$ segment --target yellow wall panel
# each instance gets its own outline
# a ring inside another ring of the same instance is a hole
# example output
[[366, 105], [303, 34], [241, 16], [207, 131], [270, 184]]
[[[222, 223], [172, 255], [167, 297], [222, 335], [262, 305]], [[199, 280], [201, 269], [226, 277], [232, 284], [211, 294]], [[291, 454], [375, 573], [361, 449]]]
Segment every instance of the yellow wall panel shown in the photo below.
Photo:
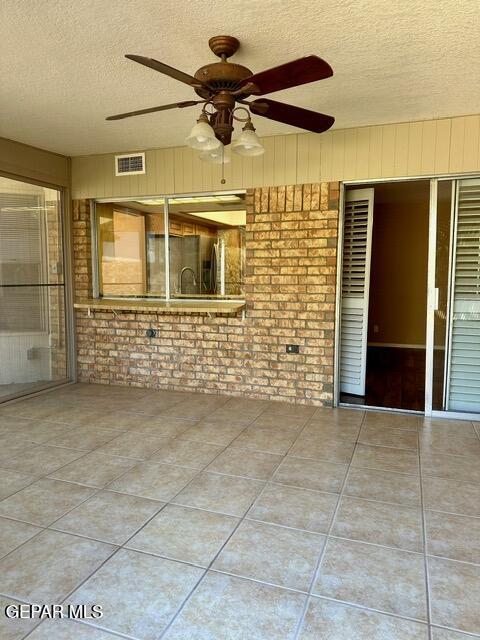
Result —
[[[253, 182], [252, 186], [259, 186], [266, 185], [266, 182], [264, 180], [264, 156], [255, 156], [252, 158], [253, 176]], [[231, 185], [232, 187], [235, 185]]]
[[409, 124], [409, 136], [408, 159], [407, 170], [409, 176], [416, 176], [421, 174], [422, 152], [423, 122], [415, 122]]
[[454, 172], [458, 172], [462, 170], [463, 162], [463, 156], [465, 141], [465, 118], [460, 118], [452, 120], [450, 155], [449, 171]]
[[467, 170], [473, 170], [478, 167], [479, 157], [479, 140], [480, 118], [479, 116], [470, 116], [465, 118], [465, 129], [464, 142], [463, 161], [462, 166]]
[[334, 130], [332, 133], [332, 180], [341, 180], [344, 174], [345, 154], [345, 130]]
[[406, 176], [408, 173], [408, 159], [410, 135], [410, 128], [408, 123], [402, 123], [395, 126], [396, 131], [395, 136], [395, 147], [394, 170], [394, 176], [397, 177]]
[[435, 170], [435, 151], [436, 129], [436, 125], [435, 121], [423, 121], [422, 138], [421, 167], [420, 174], [433, 174]]
[[450, 159], [451, 122], [451, 119], [443, 119], [436, 122], [435, 158], [434, 169], [434, 173], [439, 174], [444, 173], [448, 173], [449, 169]]
[[253, 168], [252, 163], [249, 158], [242, 157], [242, 187], [253, 184]]
[[[284, 159], [285, 165], [285, 181], [283, 184], [297, 184], [297, 167], [296, 163], [297, 153], [297, 147], [298, 135], [292, 135], [290, 136], [285, 136], [286, 140], [285, 155]], [[269, 184], [264, 186], [270, 186]]]
[[162, 150], [164, 159], [163, 158], [165, 176], [164, 181], [164, 185], [165, 193], [175, 193], [175, 182], [174, 175], [175, 177], [174, 160], [174, 149], [166, 149]]
[[301, 184], [308, 183], [308, 174], [309, 152], [309, 141], [308, 134], [299, 134], [297, 137], [297, 172], [296, 183]]
[[320, 136], [313, 133], [307, 134], [308, 140], [308, 160], [307, 183], [315, 183], [320, 181], [320, 155], [321, 151], [320, 142]]
[[[274, 136], [274, 153], [275, 157], [274, 168], [274, 180], [273, 185], [279, 185], [286, 184], [286, 169], [285, 171], [286, 163], [286, 136]], [[243, 186], [250, 184], [244, 181]], [[247, 162], [246, 158], [244, 161]]]
[[345, 130], [344, 147], [344, 153], [343, 180], [351, 180], [355, 179], [356, 173], [357, 142], [357, 129]]
[[379, 126], [369, 127], [370, 133], [369, 156], [369, 164], [368, 162], [369, 172], [368, 177], [375, 175], [382, 178], [381, 166], [382, 168], [382, 155], [383, 133], [383, 127]]
[[114, 177], [114, 154], [72, 158], [73, 194], [75, 198], [95, 197], [99, 198], [197, 192], [338, 180], [369, 180], [393, 177], [422, 176], [450, 173], [480, 173], [480, 115], [472, 115], [445, 119], [394, 124], [328, 131], [323, 134], [303, 133], [267, 137], [263, 139], [266, 151], [262, 157], [244, 158], [232, 154], [231, 162], [225, 166], [225, 184], [221, 184], [221, 167], [200, 161], [197, 152], [185, 147], [150, 150], [146, 152], [146, 175]]
[[369, 172], [368, 169], [370, 137], [370, 128], [365, 127], [357, 129], [356, 142], [357, 146], [356, 153], [356, 162], [355, 179], [362, 179], [367, 177]]
[[[234, 153], [230, 153], [230, 159], [231, 157], [229, 173], [230, 171], [230, 179], [233, 184], [241, 185], [243, 188], [242, 157]], [[203, 162], [198, 159], [195, 160], [199, 163]]]
[[268, 185], [273, 185], [274, 179], [274, 167], [275, 163], [274, 142], [274, 137], [269, 137], [264, 140], [265, 154], [262, 156], [264, 165], [263, 184]]
[[382, 177], [387, 177], [395, 175], [395, 155], [396, 133], [396, 129], [395, 125], [386, 125], [382, 127], [382, 144], [381, 167], [381, 171]]
[[325, 132], [321, 137], [321, 162], [320, 173], [323, 180], [328, 181], [332, 180], [333, 143], [333, 137], [332, 132]]

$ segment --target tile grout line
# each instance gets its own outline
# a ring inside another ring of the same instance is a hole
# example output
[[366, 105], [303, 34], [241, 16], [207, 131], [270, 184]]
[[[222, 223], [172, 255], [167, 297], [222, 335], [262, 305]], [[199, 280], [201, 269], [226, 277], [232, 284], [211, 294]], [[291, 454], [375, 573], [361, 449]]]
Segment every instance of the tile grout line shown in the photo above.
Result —
[[[79, 482], [58, 479], [51, 476], [64, 468], [73, 462], [76, 462], [92, 453], [97, 452], [101, 445], [95, 449], [86, 451], [83, 455], [51, 472], [33, 478], [32, 482], [2, 499], [0, 503], [13, 496], [37, 482], [44, 479], [51, 480], [58, 482], [64, 482], [78, 486], [93, 489], [93, 493], [89, 496], [73, 507], [65, 512], [60, 516], [47, 525], [41, 525], [29, 521], [23, 520], [9, 516], [0, 516], [10, 520], [32, 525], [38, 527], [43, 530], [47, 530], [69, 513], [102, 491], [108, 491], [125, 495], [137, 495], [124, 492], [116, 492], [108, 488], [110, 484], [118, 480], [136, 468], [141, 464], [145, 462], [149, 462], [149, 459], [142, 459], [126, 458], [123, 456], [111, 456], [135, 461], [134, 465], [101, 487], [96, 487], [92, 485], [86, 485]], [[204, 467], [200, 469], [196, 468], [186, 467], [180, 465], [158, 462], [158, 464], [165, 464], [168, 466], [186, 468], [191, 469], [197, 472], [190, 481], [175, 495], [173, 499], [195, 478], [212, 462], [228, 448], [229, 444], [226, 445], [217, 445], [223, 449]], [[0, 558], [2, 560], [16, 550], [41, 533], [41, 531], [34, 536]], [[165, 505], [170, 501], [166, 500], [157, 500]], [[12, 471], [15, 473], [21, 473], [10, 469], [4, 469], [7, 471]], [[174, 436], [171, 440], [179, 439], [179, 436]], [[141, 496], [136, 496], [141, 498], [153, 500], [153, 498], [145, 498]], [[81, 537], [88, 538], [88, 536], [79, 536]], [[152, 454], [153, 456], [160, 448]], [[159, 509], [158, 513], [163, 510]], [[250, 425], [246, 425], [245, 429]], [[104, 543], [106, 541], [98, 541]]]
[[427, 529], [425, 508], [422, 469], [422, 462], [420, 448], [420, 444], [419, 442], [418, 458], [420, 485], [420, 503], [421, 507], [422, 529], [423, 562], [424, 570], [425, 599], [427, 619], [427, 631], [429, 640], [432, 640], [431, 615], [431, 597], [428, 562], [427, 555]]
[[456, 627], [448, 627], [436, 624], [432, 624], [432, 630], [435, 629], [453, 631], [460, 634], [465, 635], [465, 638], [480, 638], [480, 630], [478, 633], [469, 631], [462, 630]]
[[[331, 531], [333, 528], [334, 523], [340, 504], [341, 499], [343, 495], [347, 495], [344, 492], [347, 480], [351, 471], [351, 467], [353, 458], [353, 454], [347, 466], [347, 470], [342, 487], [340, 494], [336, 494], [338, 495], [337, 503], [328, 532], [325, 537], [325, 543], [324, 548], [322, 551], [322, 558], [325, 553], [326, 546], [329, 538], [334, 538], [337, 536], [332, 536]], [[209, 565], [205, 570], [203, 574], [199, 580], [196, 586], [192, 589], [191, 593], [187, 596], [182, 606], [183, 607], [188, 601], [200, 582], [201, 582], [209, 570], [211, 570], [217, 573], [225, 573], [211, 568], [213, 563], [221, 552], [226, 544], [227, 544], [231, 537], [240, 525], [245, 519], [247, 520], [252, 519], [247, 517], [248, 512], [251, 508], [251, 504], [249, 508], [241, 519], [237, 526], [226, 541], [220, 550], [219, 550], [214, 558]], [[182, 491], [202, 473], [206, 471], [209, 465], [229, 447], [238, 436], [232, 441], [223, 447], [221, 451], [207, 465], [198, 471], [190, 481], [170, 500], [174, 500], [177, 495]], [[110, 556], [101, 566], [106, 562], [112, 558], [114, 554], [130, 541], [129, 540], [138, 533], [154, 518], [169, 504], [172, 504], [171, 501], [167, 501], [151, 518], [144, 523], [141, 528], [137, 530], [133, 535]], [[93, 494], [64, 514], [59, 518], [52, 523], [49, 527], [53, 526], [53, 524], [79, 506], [91, 498], [96, 495], [101, 491], [112, 491], [108, 488], [108, 484], [106, 486], [98, 488]], [[309, 423], [312, 421], [312, 415], [304, 420], [306, 420], [304, 425], [299, 433], [297, 434], [295, 439], [287, 453], [281, 455], [284, 461], [288, 453], [288, 452]], [[300, 625], [297, 632], [301, 632], [301, 628], [308, 604], [309, 598], [313, 596], [314, 597], [318, 597], [309, 592], [311, 591], [310, 589], [307, 595], [305, 611], [300, 621]], [[269, 478], [265, 483], [264, 487], [258, 496], [253, 500], [252, 505], [258, 499], [265, 489], [266, 483], [272, 482], [272, 478], [278, 468], [278, 464], [276, 468], [272, 473]], [[245, 426], [241, 433], [244, 431], [264, 413], [270, 411], [267, 406], [261, 413], [252, 420], [252, 422]], [[147, 460], [138, 460], [134, 466], [123, 473], [119, 478], [128, 473], [138, 466], [140, 464], [144, 462], [148, 462], [150, 460], [146, 459]], [[312, 587], [317, 576], [318, 570], [321, 564], [321, 560], [318, 561], [318, 566], [315, 570], [312, 583]], [[124, 634], [106, 629], [110, 633], [112, 633], [121, 637], [126, 637], [131, 638], [131, 636], [125, 636]], [[424, 528], [424, 550], [423, 554], [426, 562], [426, 556], [427, 556], [426, 552], [425, 543], [425, 522], [423, 526]], [[111, 439], [114, 439], [122, 435], [122, 433], [131, 433], [133, 429], [128, 429], [128, 430], [119, 434], [118, 433]], [[39, 480], [49, 476], [39, 476], [41, 477], [34, 478], [28, 486], [33, 483]], [[93, 576], [100, 568], [99, 566], [95, 571], [94, 570], [88, 578], [84, 579], [87, 580]], [[425, 510], [423, 506], [423, 502], [422, 503], [422, 519], [425, 520]], [[212, 471], [208, 473], [217, 473], [217, 475], [224, 475], [231, 476], [231, 474], [224, 474], [217, 472]], [[404, 618], [404, 616], [398, 616], [398, 614], [390, 614], [385, 611], [386, 615], [391, 615], [397, 617]], [[364, 607], [361, 605], [355, 605], [355, 603], [351, 603], [352, 606], [356, 606], [362, 608], [368, 609], [368, 607]], [[173, 618], [172, 620], [162, 634], [165, 633], [170, 626], [173, 622]], [[456, 454], [442, 454], [447, 455], [458, 457], [463, 457]], [[387, 447], [390, 448], [394, 448], [398, 450], [406, 450], [399, 447]], [[251, 581], [258, 582], [262, 584], [270, 584], [268, 583], [262, 583], [262, 581], [256, 581], [252, 578]], [[21, 487], [23, 488], [17, 491], [10, 495], [14, 495], [26, 487]], [[365, 422], [365, 412], [362, 421], [362, 425]], [[250, 579], [243, 576], [240, 577], [245, 580], [250, 580]], [[86, 451], [85, 454], [86, 456], [93, 451]], [[6, 469], [6, 471], [12, 471], [18, 473], [16, 470]], [[178, 439], [181, 435], [179, 436], [174, 436], [173, 439]], [[180, 609], [176, 612], [175, 619], [180, 611]], [[328, 597], [317, 596], [321, 598], [329, 599]], [[80, 460], [85, 456], [81, 456], [76, 460]], [[174, 464], [170, 466], [181, 466], [183, 465], [178, 465], [174, 463]], [[188, 506], [189, 508], [196, 509], [197, 507]], [[27, 543], [35, 537], [34, 535], [30, 540], [23, 544]], [[74, 590], [78, 589], [81, 585], [78, 585]], [[370, 445], [373, 446], [385, 446], [383, 445]], [[256, 480], [253, 478], [246, 477], [248, 479]], [[356, 445], [360, 440], [357, 438]], [[423, 484], [422, 486], [422, 497], [423, 495]], [[244, 477], [246, 476], [233, 476], [236, 477]], [[420, 451], [418, 451], [418, 456], [420, 456]], [[330, 460], [325, 460], [328, 462], [333, 462]], [[146, 552], [138, 551], [141, 553], [148, 553]], [[62, 423], [52, 423], [55, 424], [64, 424]], [[26, 634], [29, 635], [33, 630]], [[24, 545], [20, 545], [16, 548], [18, 548]], [[54, 445], [45, 445], [48, 446], [56, 446]], [[61, 447], [64, 448], [72, 448], [70, 447]], [[199, 421], [195, 421], [196, 425]], [[72, 463], [67, 463], [65, 466]], [[331, 493], [329, 492], [321, 492], [324, 493]], [[178, 560], [177, 560], [177, 562], [183, 562]], [[43, 443], [36, 443], [39, 444], [45, 444]], [[129, 495], [135, 495], [133, 494], [126, 494]], [[76, 534], [69, 534], [72, 535], [78, 535]], [[176, 405], [179, 403], [175, 403], [175, 407]], [[73, 425], [74, 429], [76, 425]], [[417, 437], [419, 435], [417, 431]], [[383, 502], [382, 500], [377, 502]], [[472, 562], [467, 564], [473, 564]], [[164, 464], [170, 464], [168, 463], [163, 463]], [[282, 483], [276, 483], [279, 484], [284, 484]], [[86, 537], [90, 540], [91, 538]], [[151, 415], [147, 417], [152, 417]], [[194, 440], [190, 442], [195, 442]], [[471, 482], [467, 484], [472, 484]], [[80, 486], [85, 486], [84, 484]], [[376, 502], [378, 501], [370, 500]], [[38, 526], [37, 524], [33, 526]], [[277, 526], [282, 526], [281, 524]], [[358, 542], [363, 542], [362, 540]], [[111, 544], [110, 542], [106, 544]], [[364, 544], [369, 544], [368, 542]], [[155, 555], [154, 553], [150, 555]], [[163, 557], [162, 555], [158, 557]], [[304, 593], [303, 591], [299, 593]], [[65, 599], [69, 597], [68, 595]], [[88, 624], [87, 622], [83, 624]], [[88, 626], [93, 626], [92, 624]], [[83, 584], [84, 581], [80, 584]], [[333, 600], [337, 601], [334, 598]], [[62, 468], [64, 467], [60, 467], [60, 469]], [[452, 561], [455, 559], [451, 559]], [[161, 460], [160, 463], [162, 464]], [[289, 590], [292, 591], [292, 589]], [[428, 592], [427, 595], [428, 598]], [[31, 419], [34, 420], [36, 419]], [[478, 438], [478, 433], [477, 436]], [[474, 439], [476, 438], [471, 438]], [[365, 443], [368, 444], [370, 443]], [[221, 445], [216, 445], [219, 446]], [[122, 457], [124, 456], [119, 456]], [[401, 474], [404, 475], [406, 474]], [[110, 484], [112, 483], [107, 483]], [[392, 503], [387, 503], [390, 504]], [[217, 512], [212, 512], [215, 513]], [[38, 535], [40, 534], [35, 534]], [[101, 542], [103, 541], [98, 541]], [[8, 555], [10, 554], [5, 554]], [[187, 564], [189, 563], [184, 563]], [[226, 574], [229, 575], [231, 574]], [[338, 601], [341, 602], [343, 601]], [[430, 627], [430, 622], [429, 625]], [[439, 625], [434, 625], [437, 626]], [[423, 500], [423, 496], [422, 499]]]
[[[225, 445], [222, 449], [206, 466], [199, 470], [197, 472], [189, 482], [172, 497], [170, 501], [165, 502], [161, 508], [159, 509], [137, 530], [121, 545], [119, 546], [114, 543], [108, 543], [104, 541], [100, 541], [84, 536], [79, 535], [76, 537], [80, 537], [83, 539], [87, 539], [94, 540], [100, 543], [113, 545], [117, 547], [111, 555], [85, 579], [80, 584], [76, 586], [74, 590], [68, 594], [62, 601], [63, 602], [75, 591], [79, 588], [89, 579], [108, 561], [119, 551], [138, 533], [169, 504], [176, 504], [171, 502], [180, 493], [192, 482], [219, 456], [228, 448], [233, 441], [237, 438], [262, 415], [268, 411], [268, 407], [265, 407], [265, 409], [252, 419], [233, 440], [229, 444]], [[96, 489], [92, 494], [63, 514], [46, 527], [40, 527], [41, 530], [31, 538], [21, 545], [20, 545], [4, 556], [5, 557], [31, 540], [39, 535], [44, 531], [48, 530], [59, 531], [52, 528], [55, 524], [57, 522], [66, 515], [89, 500], [102, 491], [108, 491], [108, 485], [112, 482], [119, 479], [147, 460], [138, 460], [135, 465], [110, 482], [102, 487]], [[236, 528], [232, 532], [228, 539], [227, 539], [202, 575], [192, 591], [192, 594], [196, 587], [206, 574], [209, 569], [231, 537], [243, 520], [253, 504], [258, 498], [264, 490], [263, 488], [262, 491], [255, 497], [245, 513], [238, 523]], [[293, 446], [299, 436], [311, 420], [308, 416], [304, 421], [304, 425], [296, 435], [295, 439], [288, 450], [282, 457], [284, 460], [288, 452]], [[98, 446], [97, 449], [86, 451], [85, 454], [73, 461], [74, 462], [81, 459], [99, 448]], [[36, 478], [31, 482], [33, 483], [39, 480], [48, 478], [48, 474]], [[112, 440], [122, 435], [122, 433], [128, 433], [133, 430], [126, 430], [128, 431], [117, 434], [112, 438]], [[60, 470], [65, 466], [67, 466], [72, 463], [70, 462], [50, 473], [53, 473]], [[278, 465], [269, 477], [272, 477], [279, 465]], [[190, 597], [189, 593], [184, 603], [184, 605]], [[79, 483], [73, 483], [79, 486], [86, 486]], [[38, 625], [30, 631], [28, 635], [38, 626]], [[176, 436], [172, 439], [176, 439], [180, 436]], [[73, 429], [77, 425], [72, 425]], [[77, 535], [71, 533], [67, 535]], [[178, 465], [169, 465], [172, 466], [180, 466]], [[51, 423], [55, 425], [59, 423]], [[266, 485], [266, 481], [264, 481], [264, 485]], [[41, 624], [42, 620], [38, 623]], [[126, 495], [132, 495], [131, 493]], [[189, 508], [195, 508], [194, 506]], [[14, 520], [16, 519], [10, 518], [8, 518]]]
[[[1, 518], [5, 518], [14, 521], [19, 522], [40, 528], [41, 530], [33, 536], [16, 547], [3, 556], [0, 557], [0, 561], [2, 561], [15, 551], [19, 549], [45, 531], [49, 529], [50, 526], [69, 513], [78, 506], [98, 493], [102, 489], [98, 489], [89, 496], [60, 516], [47, 526], [36, 524], [32, 522], [23, 520], [9, 516], [0, 515]], [[46, 474], [35, 478], [35, 479], [29, 484], [10, 495], [0, 501], [0, 506], [4, 499], [5, 500], [17, 494], [23, 490], [30, 487], [37, 482], [44, 479], [51, 480], [60, 481], [50, 477]], [[59, 471], [73, 462], [80, 460], [93, 451], [87, 451], [84, 456], [81, 456], [73, 461], [67, 463], [61, 467], [60, 467], [55, 471]], [[94, 488], [79, 484], [76, 486], [81, 486], [87, 488]]]
[[[131, 471], [139, 466], [140, 464], [151, 461], [149, 458], [144, 459], [130, 458], [123, 456], [116, 456], [111, 454], [102, 454], [107, 456], [110, 455], [114, 458], [118, 458], [135, 461], [134, 465], [101, 487], [97, 487], [74, 481], [65, 480], [53, 477], [53, 475], [67, 466], [84, 458], [90, 454], [99, 452], [97, 451], [104, 445], [100, 445], [94, 449], [85, 451], [81, 456], [52, 471], [42, 475], [33, 477], [32, 481], [27, 485], [10, 494], [1, 500], [0, 503], [13, 496], [37, 482], [45, 479], [72, 484], [82, 487], [93, 489], [94, 491], [89, 497], [70, 509], [46, 526], [36, 524], [32, 522], [22, 520], [8, 516], [4, 516], [0, 515], [0, 517], [5, 517], [9, 519], [27, 523], [35, 526], [39, 526], [46, 529], [54, 524], [60, 519], [85, 502], [96, 495], [101, 491], [114, 491], [107, 488], [113, 482], [118, 480]], [[152, 461], [158, 464], [164, 464], [168, 466], [178, 467], [192, 469], [198, 472], [203, 471], [206, 467], [200, 469], [172, 463], [168, 463], [160, 461]], [[222, 451], [219, 452], [216, 457], [205, 466], [207, 466], [230, 445], [214, 445], [217, 446], [222, 447]], [[1, 468], [2, 470], [20, 474], [21, 475], [32, 475], [30, 474], [23, 474], [13, 469]], [[109, 442], [124, 434], [134, 431], [134, 429], [131, 429], [116, 435]], [[181, 434], [171, 437], [172, 440], [180, 439]], [[81, 450], [68, 447], [58, 447], [79, 451]], [[136, 495], [123, 492], [115, 492], [127, 495]], [[158, 448], [152, 455], [160, 451], [161, 447]], [[164, 500], [158, 500], [161, 502], [169, 502]], [[53, 445], [44, 445], [48, 447]], [[71, 428], [75, 428], [74, 424]], [[6, 557], [7, 554], [1, 558]], [[147, 499], [156, 500], [151, 498]]]
[[[170, 504], [172, 504], [171, 500], [173, 500], [194, 480], [204, 471], [204, 468], [197, 470], [197, 472], [186, 485], [179, 490], [169, 501], [165, 501], [162, 507], [153, 515], [121, 545], [116, 548], [100, 565], [70, 591], [65, 597], [61, 599], [60, 604], [62, 604], [87, 582], [91, 578], [109, 561], [122, 549], [132, 550], [125, 547], [131, 539], [143, 529], [163, 510]], [[131, 471], [145, 461], [138, 461], [138, 463], [133, 467], [127, 470], [119, 476], [97, 491], [84, 501], [81, 504], [101, 491], [106, 489], [111, 482], [116, 481]], [[206, 574], [209, 566], [202, 574], [190, 593], [187, 596], [183, 604], [185, 604], [188, 599]], [[109, 631], [106, 627], [99, 627], [82, 620], [83, 625]], [[222, 454], [229, 445], [226, 445], [208, 464], [214, 461], [218, 456]], [[41, 621], [23, 638], [26, 638], [43, 622]], [[67, 514], [63, 514], [62, 516], [49, 525], [50, 526]], [[136, 639], [131, 636], [121, 636], [123, 637]], [[102, 542], [102, 544], [112, 544], [110, 543], [106, 543]], [[175, 617], [179, 611], [177, 610]], [[66, 534], [69, 535], [76, 535], [74, 534]], [[250, 425], [246, 425], [245, 428]], [[74, 506], [72, 510], [76, 508]], [[90, 537], [85, 539], [91, 539]], [[175, 563], [175, 560], [171, 561]], [[35, 535], [40, 535], [40, 533]], [[70, 513], [70, 511], [66, 513]]]
[[366, 606], [361, 604], [324, 595], [311, 594], [309, 597], [314, 599], [323, 600], [344, 605], [350, 608], [358, 609], [362, 611], [371, 612], [379, 614], [382, 616], [387, 616], [399, 620], [405, 620], [419, 624], [420, 624], [427, 628], [426, 620], [410, 616], [406, 616], [389, 611]]
[[[143, 462], [143, 460], [139, 460], [134, 466], [127, 470], [119, 476], [102, 487], [98, 488], [87, 498], [81, 502], [77, 505], [76, 505], [56, 519], [45, 528], [42, 527], [40, 531], [31, 538], [15, 548], [0, 559], [2, 560], [15, 551], [23, 546], [28, 542], [39, 536], [39, 535], [45, 531], [51, 530], [56, 531], [55, 529], [50, 529], [53, 525], [76, 508], [83, 504], [88, 500], [96, 495], [101, 491], [106, 490], [106, 487], [114, 481], [119, 479], [138, 466]], [[167, 506], [168, 502], [158, 501], [163, 502], [163, 506], [155, 512], [155, 514], [144, 523], [141, 528], [137, 530], [125, 541], [123, 545], [117, 547], [117, 549], [102, 562], [94, 571], [90, 573], [88, 577], [84, 579], [81, 583], [76, 586], [74, 590], [68, 593], [61, 601], [62, 603], [79, 588], [99, 570], [109, 560], [122, 548], [128, 543], [131, 538], [135, 535], [142, 529], [155, 517]], [[42, 620], [41, 620], [38, 625], [32, 628], [25, 638], [29, 635], [41, 624]], [[32, 483], [42, 479], [48, 478], [48, 474], [35, 479]], [[81, 456], [74, 461], [79, 460], [87, 455], [93, 451], [87, 451], [84, 456]], [[66, 463], [66, 465], [64, 465], [54, 472], [58, 471], [71, 463]], [[103, 544], [113, 544], [111, 543], [106, 543], [103, 541], [97, 541]], [[90, 538], [81, 536], [77, 536], [86, 539], [92, 539]], [[195, 478], [201, 471], [201, 470], [193, 477]], [[77, 486], [86, 486], [80, 484]], [[74, 534], [66, 534], [69, 535], [76, 535]], [[184, 486], [179, 492], [183, 490]], [[222, 451], [218, 455], [223, 452], [224, 448]]]
[[[260, 492], [255, 496], [235, 527], [211, 560], [201, 577], [182, 603], [159, 637], [159, 640], [162, 639], [174, 623], [188, 603], [195, 592], [197, 588], [207, 575], [214, 563], [220, 555], [228, 543], [244, 521], [251, 508], [261, 496], [268, 483], [268, 480], [264, 482], [264, 486]], [[283, 457], [284, 460], [300, 435], [306, 427], [310, 419], [305, 419], [303, 427], [298, 433], [296, 437], [287, 450]], [[270, 478], [273, 476], [276, 470], [281, 463], [279, 463], [274, 471], [271, 472]], [[254, 420], [249, 426], [255, 422]], [[266, 409], [261, 415], [265, 413]]]
[[336, 517], [340, 507], [341, 502], [348, 479], [351, 466], [360, 434], [365, 421], [366, 413], [364, 412], [360, 425], [352, 454], [340, 490], [335, 508], [331, 518], [330, 524], [325, 535], [325, 542], [313, 572], [309, 587], [303, 608], [295, 629], [293, 640], [299, 640], [305, 621], [307, 612], [312, 595], [312, 592], [319, 573], [320, 568], [324, 558], [326, 551], [330, 534], [333, 529]]

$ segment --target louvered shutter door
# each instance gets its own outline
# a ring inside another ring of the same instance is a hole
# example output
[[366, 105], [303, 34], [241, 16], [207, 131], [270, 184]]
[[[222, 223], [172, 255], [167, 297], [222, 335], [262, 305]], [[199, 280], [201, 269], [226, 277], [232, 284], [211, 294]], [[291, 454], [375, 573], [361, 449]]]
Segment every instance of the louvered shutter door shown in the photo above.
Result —
[[365, 392], [366, 360], [368, 316], [368, 300], [372, 231], [374, 189], [360, 189], [346, 192], [344, 226], [341, 316], [340, 372], [340, 390], [345, 393], [363, 396]]
[[456, 210], [456, 240], [453, 276], [453, 315], [451, 321], [451, 345], [449, 379], [449, 400], [448, 409], [452, 411], [473, 412], [480, 412], [480, 180], [459, 180], [458, 185], [458, 198]]

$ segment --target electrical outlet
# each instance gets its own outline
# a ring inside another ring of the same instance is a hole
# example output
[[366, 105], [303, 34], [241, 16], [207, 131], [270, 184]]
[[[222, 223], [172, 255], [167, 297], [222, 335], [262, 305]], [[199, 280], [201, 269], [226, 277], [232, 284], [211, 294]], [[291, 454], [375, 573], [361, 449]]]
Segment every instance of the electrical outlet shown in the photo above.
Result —
[[373, 325], [373, 330], [374, 334], [380, 333], [379, 332], [379, 326], [376, 324]]
[[288, 344], [287, 346], [286, 344], [286, 353], [291, 354], [298, 354], [299, 352], [299, 345], [292, 344]]

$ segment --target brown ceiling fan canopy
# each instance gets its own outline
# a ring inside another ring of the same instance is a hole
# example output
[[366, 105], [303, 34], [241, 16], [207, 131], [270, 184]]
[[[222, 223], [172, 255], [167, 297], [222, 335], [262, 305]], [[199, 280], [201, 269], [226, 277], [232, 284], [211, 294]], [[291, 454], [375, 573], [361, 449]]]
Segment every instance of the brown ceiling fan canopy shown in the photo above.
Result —
[[328, 129], [334, 124], [334, 117], [273, 100], [262, 98], [247, 102], [249, 96], [261, 96], [281, 90], [321, 80], [332, 76], [333, 72], [329, 64], [317, 56], [309, 55], [255, 74], [246, 67], [227, 61], [235, 53], [241, 43], [233, 36], [215, 36], [209, 40], [210, 50], [222, 60], [201, 66], [192, 76], [154, 59], [137, 55], [127, 54], [127, 58], [192, 87], [201, 100], [192, 100], [138, 110], [107, 117], [107, 120], [116, 120], [176, 108], [183, 108], [200, 104], [210, 104], [215, 111], [210, 116], [210, 122], [218, 139], [225, 145], [230, 143], [233, 129], [233, 112], [237, 103], [250, 109], [251, 113], [273, 120], [314, 132], [319, 133]]

